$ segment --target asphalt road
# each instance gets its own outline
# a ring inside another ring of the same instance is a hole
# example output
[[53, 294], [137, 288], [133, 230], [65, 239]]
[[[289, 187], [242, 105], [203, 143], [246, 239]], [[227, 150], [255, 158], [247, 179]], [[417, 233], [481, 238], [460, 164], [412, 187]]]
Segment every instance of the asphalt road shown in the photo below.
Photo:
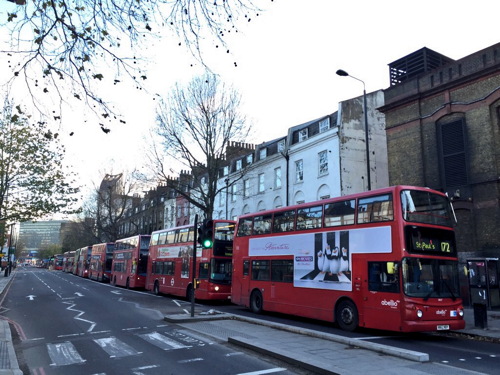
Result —
[[28, 268], [17, 273], [4, 302], [2, 314], [13, 322], [18, 338], [15, 342], [16, 352], [21, 369], [24, 373], [37, 375], [54, 374], [142, 374], [146, 375], [187, 374], [264, 374], [271, 373], [292, 375], [303, 373], [270, 359], [262, 358], [255, 354], [195, 333], [163, 320], [164, 313], [178, 313], [189, 305], [169, 298], [155, 296], [150, 293], [139, 292], [110, 286], [62, 272], [50, 272], [44, 269]]

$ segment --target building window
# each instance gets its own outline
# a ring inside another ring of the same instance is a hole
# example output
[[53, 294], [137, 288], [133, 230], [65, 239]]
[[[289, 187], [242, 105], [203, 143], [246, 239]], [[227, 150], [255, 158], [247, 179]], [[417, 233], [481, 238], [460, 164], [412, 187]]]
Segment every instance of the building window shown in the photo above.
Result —
[[243, 194], [245, 198], [248, 198], [250, 194], [250, 181], [251, 180], [247, 179], [243, 181], [245, 182], [244, 183], [243, 188], [244, 189]]
[[263, 193], [265, 190], [264, 178], [264, 174], [259, 174], [258, 179], [258, 188], [259, 193]]
[[279, 167], [280, 168], [275, 168], [274, 173], [274, 188], [276, 189], [280, 189], [282, 185], [281, 178], [281, 168]]
[[278, 142], [277, 147], [278, 152], [284, 152], [285, 148], [285, 140], [282, 140]]
[[308, 136], [308, 129], [306, 128], [299, 131], [299, 142], [301, 142], [307, 140]]
[[229, 174], [229, 166], [225, 166], [223, 169], [223, 175], [226, 176]]
[[242, 160], [240, 159], [241, 160], [237, 160], [236, 163], [236, 170], [238, 171], [242, 169]]
[[247, 154], [246, 160], [248, 165], [251, 164], [252, 164], [253, 160], [253, 154], [249, 154], [248, 156]]
[[327, 131], [330, 127], [330, 119], [329, 117], [319, 122], [319, 132], [321, 133]]
[[302, 182], [303, 180], [303, 161], [302, 159], [295, 162], [296, 176], [296, 182]]
[[219, 206], [224, 206], [226, 202], [227, 193], [226, 191], [222, 191], [220, 195]]
[[262, 148], [259, 153], [260, 159], [261, 160], [265, 159], [267, 155], [267, 148]]
[[328, 153], [326, 150], [319, 153], [318, 153], [319, 173], [320, 176], [326, 175], [328, 172]]
[[441, 163], [443, 184], [446, 188], [462, 186], [468, 184], [466, 145], [465, 122], [462, 118], [459, 120], [444, 124], [439, 125], [438, 129], [440, 148]]
[[231, 188], [232, 190], [232, 192], [231, 201], [234, 202], [236, 201], [237, 192], [238, 188], [237, 189], [237, 184], [233, 184]]

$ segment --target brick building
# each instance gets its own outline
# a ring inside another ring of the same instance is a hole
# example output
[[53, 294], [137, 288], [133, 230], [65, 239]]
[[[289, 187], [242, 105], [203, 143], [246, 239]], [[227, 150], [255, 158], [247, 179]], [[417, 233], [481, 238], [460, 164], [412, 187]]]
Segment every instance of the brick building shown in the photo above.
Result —
[[[458, 221], [457, 242], [461, 265], [465, 265], [465, 259], [472, 257], [498, 257], [500, 253], [500, 208], [499, 204], [500, 192], [500, 43], [455, 61], [429, 49], [424, 48], [389, 64], [391, 86], [384, 91], [385, 105], [379, 109], [386, 115], [387, 142], [389, 161], [389, 177], [391, 185], [400, 184], [422, 185], [447, 192], [452, 198]], [[462, 290], [467, 295], [467, 281], [464, 276]]]

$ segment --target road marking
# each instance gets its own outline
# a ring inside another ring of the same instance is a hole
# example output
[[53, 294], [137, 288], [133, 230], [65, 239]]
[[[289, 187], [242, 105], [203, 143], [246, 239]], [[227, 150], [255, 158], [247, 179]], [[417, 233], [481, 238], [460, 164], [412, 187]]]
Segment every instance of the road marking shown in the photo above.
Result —
[[36, 296], [34, 295], [28, 295], [27, 298], [29, 298], [30, 301], [33, 301]]
[[203, 361], [203, 358], [192, 358], [194, 359], [190, 359], [178, 361], [178, 363], [185, 364], [183, 363], [188, 363], [200, 361]]
[[77, 304], [72, 304], [69, 302], [62, 302], [65, 304], [70, 304], [72, 305], [68, 307], [67, 310], [76, 312], [80, 313], [73, 318], [77, 320], [78, 320], [91, 324], [90, 328], [86, 331], [88, 332], [90, 332], [93, 330], [97, 323], [92, 321], [80, 318], [85, 312], [80, 310], [72, 309]]
[[143, 353], [137, 351], [127, 344], [119, 340], [114, 337], [110, 337], [108, 338], [96, 339], [92, 341], [97, 343], [103, 350], [107, 352], [110, 358], [118, 358], [135, 355], [141, 354]]
[[73, 293], [79, 297], [83, 297], [84, 295], [78, 292]]
[[241, 352], [235, 352], [233, 353], [229, 353], [224, 356], [228, 357], [240, 355], [242, 355], [245, 353]]
[[150, 366], [145, 366], [137, 368], [135, 368], [131, 369], [133, 374], [136, 375], [145, 375], [142, 371], [142, 370], [146, 370], [161, 367], [158, 365], [152, 365]]
[[271, 369], [258, 371], [243, 373], [237, 374], [240, 375], [257, 375], [274, 373], [279, 372], [285, 371], [288, 369], [284, 368], [273, 368], [275, 369]]
[[138, 335], [146, 341], [164, 350], [171, 350], [187, 348], [191, 348], [192, 346], [183, 345], [157, 332], [154, 332], [146, 334], [142, 334]]
[[74, 346], [71, 342], [63, 342], [65, 343], [53, 344], [47, 344], [48, 353], [52, 361], [51, 366], [59, 366], [68, 365], [87, 362], [79, 354]]

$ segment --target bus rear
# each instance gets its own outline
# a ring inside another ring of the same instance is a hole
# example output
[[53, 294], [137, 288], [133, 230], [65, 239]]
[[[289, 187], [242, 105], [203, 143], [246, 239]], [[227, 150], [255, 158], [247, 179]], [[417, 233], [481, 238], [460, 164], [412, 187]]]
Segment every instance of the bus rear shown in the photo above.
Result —
[[[194, 289], [192, 281], [194, 237], [194, 225], [187, 225], [153, 232], [150, 247], [150, 257], [148, 267], [148, 275], [146, 289], [151, 290], [156, 294], [166, 294], [184, 297], [190, 299]], [[196, 256], [196, 288], [195, 295], [198, 300], [229, 300], [231, 293], [232, 251], [235, 222], [224, 220], [212, 220], [211, 225], [213, 236], [207, 248], [197, 245]]]
[[147, 268], [149, 252], [150, 235], [139, 235], [115, 241], [111, 271], [111, 284], [121, 286], [128, 288], [145, 288], [146, 284]]
[[96, 244], [92, 246], [89, 268], [89, 277], [90, 279], [102, 282], [110, 282], [111, 271], [112, 257], [114, 249], [114, 243], [102, 243], [100, 244]]

